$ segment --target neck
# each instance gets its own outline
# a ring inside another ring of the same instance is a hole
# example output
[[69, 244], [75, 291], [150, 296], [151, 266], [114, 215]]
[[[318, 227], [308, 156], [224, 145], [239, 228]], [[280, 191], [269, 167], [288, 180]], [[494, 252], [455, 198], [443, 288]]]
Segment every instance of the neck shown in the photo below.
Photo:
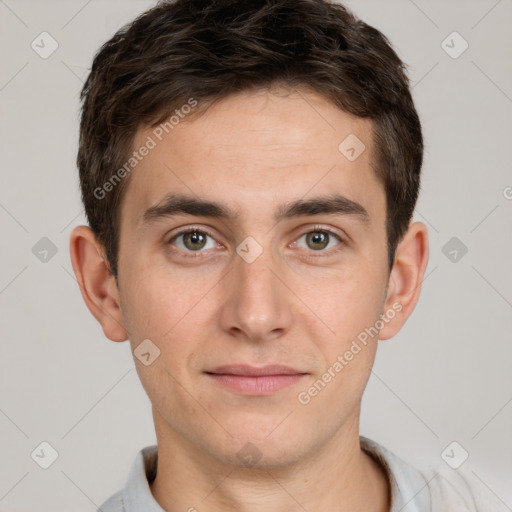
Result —
[[382, 467], [359, 447], [358, 418], [351, 424], [344, 426], [329, 443], [315, 449], [314, 453], [294, 464], [275, 466], [258, 466], [248, 467], [226, 464], [172, 430], [160, 418], [155, 422], [158, 444], [158, 464], [157, 475], [151, 486], [151, 492], [158, 503], [168, 512], [184, 511], [219, 512], [227, 509], [242, 512], [258, 512], [263, 509], [269, 512], [316, 510], [334, 510], [342, 512], [390, 512], [390, 490], [388, 478]]

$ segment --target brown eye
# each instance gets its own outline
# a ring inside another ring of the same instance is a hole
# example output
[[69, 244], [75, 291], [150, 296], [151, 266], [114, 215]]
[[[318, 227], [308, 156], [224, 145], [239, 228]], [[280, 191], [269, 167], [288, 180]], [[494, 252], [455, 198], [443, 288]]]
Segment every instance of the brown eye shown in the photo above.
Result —
[[203, 249], [216, 248], [216, 241], [206, 232], [196, 229], [188, 229], [190, 230], [183, 231], [175, 235], [169, 242], [170, 245], [174, 245], [184, 252], [204, 252]]
[[306, 234], [306, 242], [309, 247], [314, 250], [321, 250], [326, 248], [329, 242], [329, 234], [325, 232], [314, 232]]
[[207, 235], [197, 231], [193, 231], [195, 232], [191, 232], [183, 234], [183, 243], [186, 248], [191, 250], [195, 250], [202, 249], [206, 243]]
[[[341, 244], [342, 241], [340, 237], [336, 234], [327, 230], [321, 230], [317, 230], [308, 232], [303, 235], [298, 239], [297, 244], [300, 247], [318, 252], [319, 251], [327, 252], [326, 250]], [[300, 243], [303, 238], [305, 241], [305, 245]]]

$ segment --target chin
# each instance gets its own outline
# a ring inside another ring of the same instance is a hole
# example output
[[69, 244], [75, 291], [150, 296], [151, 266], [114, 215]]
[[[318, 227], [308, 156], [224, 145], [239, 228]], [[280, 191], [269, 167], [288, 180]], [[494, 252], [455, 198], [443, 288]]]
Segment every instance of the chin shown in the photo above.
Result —
[[[210, 447], [211, 454], [224, 464], [256, 469], [268, 469], [286, 467], [300, 460], [309, 449], [313, 450], [312, 436], [298, 433], [293, 434], [284, 428], [276, 427], [281, 419], [273, 425], [274, 431], [266, 428], [267, 422], [265, 422], [265, 428], [259, 429], [257, 422], [252, 422], [250, 427], [246, 424], [242, 424], [237, 428], [227, 429], [233, 437], [226, 435], [221, 443]], [[256, 432], [252, 436], [251, 432]]]

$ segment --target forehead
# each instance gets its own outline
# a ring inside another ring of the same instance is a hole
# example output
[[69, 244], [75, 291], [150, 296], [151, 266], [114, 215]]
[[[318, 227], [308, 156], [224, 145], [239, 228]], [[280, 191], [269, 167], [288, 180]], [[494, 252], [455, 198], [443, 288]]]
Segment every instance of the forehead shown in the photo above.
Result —
[[289, 91], [274, 93], [261, 91], [231, 96], [213, 104], [205, 111], [198, 113], [184, 108], [193, 115], [177, 115], [165, 125], [140, 128], [135, 137], [134, 151], [146, 145], [151, 147], [132, 172], [123, 203], [122, 218], [130, 217], [130, 222], [135, 228], [148, 207], [158, 204], [169, 192], [204, 198], [230, 205], [243, 219], [246, 208], [257, 208], [261, 216], [271, 204], [298, 199], [310, 193], [315, 196], [337, 192], [350, 199], [366, 202], [377, 207], [373, 194], [381, 195], [377, 203], [382, 203], [384, 192], [371, 167], [372, 129], [370, 120], [357, 118], [340, 110], [325, 98], [311, 92]]

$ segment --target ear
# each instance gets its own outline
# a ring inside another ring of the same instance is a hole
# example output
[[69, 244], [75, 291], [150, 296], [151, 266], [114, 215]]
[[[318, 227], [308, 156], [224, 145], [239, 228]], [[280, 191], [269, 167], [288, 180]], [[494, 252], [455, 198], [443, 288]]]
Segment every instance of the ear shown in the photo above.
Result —
[[396, 249], [394, 263], [389, 277], [387, 293], [382, 316], [385, 324], [379, 334], [379, 339], [389, 339], [398, 333], [414, 309], [419, 297], [426, 267], [428, 262], [428, 232], [424, 223], [414, 221], [409, 227]]
[[112, 341], [125, 341], [127, 337], [120, 306], [118, 289], [114, 277], [110, 272], [107, 260], [104, 256], [103, 246], [99, 243], [91, 229], [87, 226], [76, 226], [70, 236], [70, 252], [73, 269], [83, 298], [89, 310], [102, 326], [105, 335]]

